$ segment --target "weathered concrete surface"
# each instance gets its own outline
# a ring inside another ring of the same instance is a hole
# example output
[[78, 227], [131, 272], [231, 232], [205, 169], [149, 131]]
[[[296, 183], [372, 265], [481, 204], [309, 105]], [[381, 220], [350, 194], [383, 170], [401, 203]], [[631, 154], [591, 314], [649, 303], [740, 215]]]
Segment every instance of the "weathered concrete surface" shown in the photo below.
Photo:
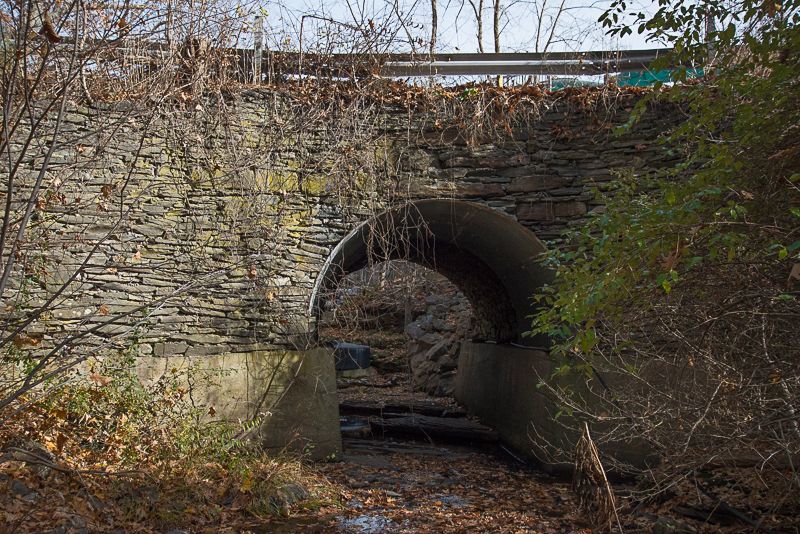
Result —
[[136, 370], [143, 383], [153, 383], [163, 376], [192, 377], [192, 395], [195, 403], [213, 408], [213, 419], [235, 422], [262, 421], [252, 436], [268, 449], [287, 450], [307, 454], [316, 460], [341, 454], [341, 440], [333, 358], [328, 349], [315, 349], [306, 351], [267, 351], [196, 357], [172, 357], [140, 359]]
[[549, 455], [535, 443], [541, 443], [543, 438], [556, 445], [568, 445], [568, 439], [552, 420], [555, 411], [551, 401], [537, 388], [540, 376], [549, 376], [551, 365], [546, 352], [540, 350], [520, 348], [505, 344], [463, 343], [461, 351], [455, 387], [455, 396], [470, 412], [489, 424], [498, 431], [502, 439], [518, 451], [543, 464], [550, 463]]
[[408, 259], [429, 267], [446, 276], [462, 291], [472, 304], [477, 323], [476, 328], [482, 338], [509, 341], [526, 342], [521, 334], [530, 329], [529, 317], [533, 312], [531, 296], [551, 278], [551, 272], [538, 262], [545, 248], [537, 236], [508, 215], [477, 203], [450, 199], [430, 199], [411, 202], [405, 206], [385, 212], [365, 222], [350, 233], [334, 250], [318, 276], [311, 302], [310, 315], [320, 308], [318, 300], [325, 287], [334, 285], [342, 276], [367, 266], [372, 253], [384, 258]]
[[[498, 344], [463, 343], [456, 380], [455, 396], [470, 412], [497, 430], [502, 440], [546, 469], [555, 472], [567, 472], [572, 468], [571, 464], [556, 462], [552, 454], [556, 448], [566, 451], [573, 451], [578, 435], [568, 428], [572, 422], [566, 415], [556, 418], [559, 407], [537, 386], [542, 378], [550, 377], [552, 370], [552, 363], [547, 352], [541, 350]], [[627, 463], [641, 466], [655, 463], [644, 444], [615, 442], [601, 447], [601, 451]], [[576, 385], [576, 389], [585, 395], [586, 389]]]

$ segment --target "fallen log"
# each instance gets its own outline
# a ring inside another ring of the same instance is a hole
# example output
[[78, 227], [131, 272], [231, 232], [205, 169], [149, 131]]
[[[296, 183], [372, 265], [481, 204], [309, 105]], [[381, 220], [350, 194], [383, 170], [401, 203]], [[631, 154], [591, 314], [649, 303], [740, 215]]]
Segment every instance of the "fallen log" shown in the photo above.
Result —
[[467, 415], [466, 411], [459, 407], [444, 407], [433, 402], [429, 403], [412, 402], [406, 403], [392, 403], [384, 404], [373, 401], [349, 400], [340, 402], [340, 415], [388, 416], [397, 416], [413, 414], [436, 417], [451, 418], [462, 418]]
[[436, 417], [421, 415], [408, 415], [399, 417], [377, 418], [370, 418], [370, 424], [374, 433], [411, 435], [434, 439], [464, 442], [498, 442], [498, 435], [494, 430], [477, 422], [466, 419]]

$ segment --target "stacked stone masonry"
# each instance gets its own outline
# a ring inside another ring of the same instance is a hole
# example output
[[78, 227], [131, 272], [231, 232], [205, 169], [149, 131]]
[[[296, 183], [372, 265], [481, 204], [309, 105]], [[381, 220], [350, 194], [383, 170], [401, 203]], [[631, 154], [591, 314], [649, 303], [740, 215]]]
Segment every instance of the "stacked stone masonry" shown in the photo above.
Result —
[[[671, 165], [677, 157], [657, 139], [677, 119], [672, 107], [652, 107], [633, 129], [617, 137], [613, 130], [626, 122], [638, 97], [622, 94], [612, 106], [596, 105], [587, 110], [565, 99], [552, 99], [534, 122], [484, 139], [465, 139], [456, 128], [442, 128], [430, 114], [386, 106], [364, 144], [354, 146], [353, 184], [334, 183], [345, 172], [328, 173], [347, 139], [334, 139], [320, 127], [276, 144], [276, 126], [282, 119], [273, 93], [253, 91], [239, 95], [228, 106], [232, 124], [222, 125], [212, 111], [176, 111], [149, 121], [113, 108], [74, 108], [65, 117], [64, 138], [55, 152], [44, 194], [50, 197], [40, 219], [48, 224], [33, 233], [47, 267], [35, 281], [19, 282], [5, 298], [34, 305], [41, 302], [77, 270], [82, 271], [55, 309], [25, 330], [28, 336], [41, 336], [38, 348], [51, 348], [59, 337], [81, 329], [97, 329], [86, 341], [98, 347], [132, 351], [141, 356], [208, 356], [306, 347], [314, 341], [314, 320], [307, 312], [314, 284], [332, 248], [359, 223], [391, 205], [423, 198], [453, 198], [479, 203], [507, 214], [547, 243], [554, 243], [565, 228], [581, 224], [591, 213], [604, 210], [593, 191], [614, 179], [616, 170], [642, 172]], [[100, 239], [100, 247], [86, 260], [88, 253]]]

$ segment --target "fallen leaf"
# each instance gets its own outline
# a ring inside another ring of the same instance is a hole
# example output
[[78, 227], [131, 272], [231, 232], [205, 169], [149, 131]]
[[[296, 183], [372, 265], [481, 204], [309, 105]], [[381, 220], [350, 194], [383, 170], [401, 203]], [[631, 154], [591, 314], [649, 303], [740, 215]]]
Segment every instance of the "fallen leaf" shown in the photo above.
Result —
[[792, 268], [789, 274], [788, 281], [789, 282], [794, 279], [795, 280], [800, 280], [800, 263], [795, 263]]
[[21, 333], [14, 337], [13, 345], [18, 348], [22, 348], [26, 346], [37, 346], [41, 342], [41, 338], [36, 336], [31, 336]]
[[109, 384], [112, 380], [112, 378], [105, 376], [101, 375], [95, 372], [89, 375], [89, 380], [103, 387]]
[[63, 452], [62, 451], [64, 446], [68, 440], [68, 439], [64, 434], [59, 432], [56, 437], [56, 451], [59, 453]]

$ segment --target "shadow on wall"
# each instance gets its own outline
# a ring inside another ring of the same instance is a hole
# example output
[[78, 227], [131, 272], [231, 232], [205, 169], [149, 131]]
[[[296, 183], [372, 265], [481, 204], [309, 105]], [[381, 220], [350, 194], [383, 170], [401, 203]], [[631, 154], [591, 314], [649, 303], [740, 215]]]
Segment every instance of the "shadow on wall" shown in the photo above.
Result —
[[[553, 365], [547, 352], [531, 348], [497, 344], [465, 343], [461, 352], [455, 387], [455, 396], [469, 411], [497, 430], [502, 439], [546, 471], [556, 474], [571, 474], [573, 466], [571, 461], [565, 461], [575, 449], [579, 434], [579, 420], [567, 415], [556, 417], [561, 408], [539, 385], [541, 379], [552, 377]], [[641, 468], [656, 465], [659, 459], [643, 441], [615, 441], [599, 444], [604, 456]], [[590, 397], [599, 394], [594, 390], [595, 381], [583, 383], [571, 378], [570, 384], [579, 394]]]
[[522, 334], [530, 329], [530, 315], [535, 311], [531, 299], [532, 295], [553, 276], [538, 261], [545, 248], [535, 235], [508, 215], [476, 203], [446, 199], [416, 201], [385, 212], [361, 224], [339, 243], [326, 262], [316, 281], [309, 309], [309, 316], [319, 318], [324, 294], [334, 288], [344, 276], [377, 262], [398, 259], [408, 260], [437, 271], [452, 281], [469, 300], [475, 313], [477, 336], [481, 339], [537, 345], [544, 340], [525, 338]]
[[190, 370], [201, 379], [192, 382], [192, 396], [213, 409], [211, 418], [226, 421], [257, 422], [249, 436], [269, 449], [287, 450], [306, 454], [317, 460], [341, 454], [341, 441], [333, 359], [330, 350], [319, 348], [305, 351], [263, 351], [199, 357], [174, 356], [141, 361], [137, 368], [140, 379], [145, 383], [157, 381], [162, 375], [174, 374], [173, 369], [183, 371]]

